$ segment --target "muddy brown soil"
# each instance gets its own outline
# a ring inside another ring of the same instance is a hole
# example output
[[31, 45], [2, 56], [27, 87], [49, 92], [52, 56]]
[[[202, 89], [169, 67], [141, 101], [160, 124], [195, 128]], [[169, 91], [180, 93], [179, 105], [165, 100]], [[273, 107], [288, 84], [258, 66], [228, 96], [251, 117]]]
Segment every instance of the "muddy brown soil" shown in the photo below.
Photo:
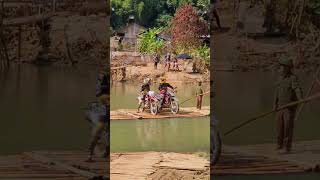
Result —
[[[69, 1], [57, 7], [57, 11], [55, 15], [48, 20], [51, 27], [49, 37], [51, 43], [49, 53], [50, 60], [56, 64], [70, 64], [73, 60], [73, 63], [92, 64], [104, 64], [107, 58], [107, 52], [109, 49], [109, 44], [107, 40], [109, 36], [106, 30], [109, 23], [106, 12], [106, 4], [94, 0], [89, 0], [85, 1]], [[26, 24], [21, 26], [22, 31], [21, 38], [22, 45], [20, 62], [30, 63], [36, 60], [37, 55], [41, 49], [39, 37], [40, 28], [34, 23], [32, 24]], [[17, 62], [18, 60], [18, 38], [19, 32], [17, 27], [6, 27], [5, 30], [6, 43], [8, 47], [8, 52], [10, 60]], [[26, 14], [18, 13], [21, 8], [9, 8], [7, 11], [6, 18], [13, 18], [34, 15], [34, 12], [30, 12]], [[67, 54], [69, 49], [71, 55]]]
[[[140, 63], [140, 65], [136, 64], [132, 65], [128, 65], [126, 68], [126, 76], [125, 81], [132, 82], [142, 82], [142, 80], [146, 78], [150, 78], [155, 81], [159, 81], [158, 80], [161, 76], [165, 76], [166, 77], [168, 82], [180, 82], [182, 81], [186, 83], [188, 82], [192, 82], [201, 81], [205, 82], [209, 81], [209, 76], [210, 78], [209, 72], [204, 74], [198, 73], [188, 73], [183, 70], [177, 71], [171, 70], [169, 71], [165, 69], [163, 64], [159, 64], [157, 69], [154, 69], [154, 64], [152, 63]], [[112, 74], [112, 79], [116, 81], [120, 81], [122, 78], [122, 73], [120, 70], [116, 71], [114, 70]], [[180, 69], [183, 69], [183, 64], [180, 64]]]
[[[215, 36], [214, 38], [216, 55], [215, 60], [217, 64], [224, 64], [228, 66], [232, 66], [234, 71], [249, 71], [258, 70], [271, 71], [276, 70], [276, 66], [279, 58], [283, 55], [290, 57], [294, 60], [294, 63], [297, 68], [312, 68], [317, 62], [315, 57], [319, 57], [320, 53], [316, 51], [308, 52], [315, 46], [308, 42], [314, 41], [315, 45], [317, 40], [320, 42], [320, 38], [311, 38], [318, 36], [313, 36], [309, 38], [311, 40], [303, 40], [299, 41], [290, 39], [288, 36], [270, 37], [261, 36], [266, 30], [262, 27], [264, 20], [264, 5], [257, 5], [253, 8], [249, 8], [249, 3], [245, 1], [241, 1], [240, 5], [235, 17], [234, 18], [233, 1], [228, 0], [221, 2], [219, 10], [222, 26], [231, 29], [226, 32], [215, 31]], [[238, 21], [244, 24], [243, 28], [236, 27]]]
[[155, 152], [139, 152], [135, 153], [111, 153], [111, 161], [110, 163], [111, 167], [110, 172], [111, 176], [110, 178], [115, 180], [130, 179], [138, 179], [155, 180], [159, 179], [164, 180], [179, 179], [194, 179], [209, 180], [210, 178], [209, 162], [206, 157], [202, 157], [198, 154], [185, 154], [177, 153]]

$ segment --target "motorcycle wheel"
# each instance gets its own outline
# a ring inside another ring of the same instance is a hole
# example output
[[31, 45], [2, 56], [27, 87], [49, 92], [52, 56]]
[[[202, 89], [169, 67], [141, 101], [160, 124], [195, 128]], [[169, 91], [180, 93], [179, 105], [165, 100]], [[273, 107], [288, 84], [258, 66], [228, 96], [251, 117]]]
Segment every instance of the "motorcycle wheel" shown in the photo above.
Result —
[[211, 166], [212, 166], [216, 165], [219, 159], [221, 152], [221, 137], [219, 133], [220, 132], [214, 131], [213, 138], [213, 147], [211, 149]]
[[158, 111], [158, 106], [156, 102], [152, 102], [150, 105], [150, 111], [152, 115], [157, 115]]
[[179, 105], [177, 101], [171, 101], [171, 111], [173, 114], [177, 114], [179, 111]]

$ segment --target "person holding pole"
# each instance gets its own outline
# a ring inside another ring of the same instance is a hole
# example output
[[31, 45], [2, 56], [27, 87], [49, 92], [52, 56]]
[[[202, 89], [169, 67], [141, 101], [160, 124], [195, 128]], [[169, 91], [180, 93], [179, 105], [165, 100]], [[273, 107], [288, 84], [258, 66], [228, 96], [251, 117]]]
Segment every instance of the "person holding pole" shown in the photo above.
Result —
[[[292, 72], [293, 64], [292, 60], [286, 57], [281, 57], [279, 61], [280, 67], [280, 75], [279, 80], [276, 85], [275, 93], [274, 106], [274, 110], [276, 110], [281, 106], [302, 99], [302, 90], [299, 83], [297, 76]], [[283, 150], [282, 154], [283, 153], [290, 153], [292, 146], [293, 132], [297, 106], [292, 106], [294, 107], [289, 107], [285, 109], [278, 111], [276, 115], [277, 125], [277, 150]], [[285, 150], [282, 149], [285, 148]]]
[[196, 90], [197, 102], [197, 109], [200, 110], [201, 110], [202, 104], [203, 95], [202, 82], [200, 81], [199, 80], [198, 85]]

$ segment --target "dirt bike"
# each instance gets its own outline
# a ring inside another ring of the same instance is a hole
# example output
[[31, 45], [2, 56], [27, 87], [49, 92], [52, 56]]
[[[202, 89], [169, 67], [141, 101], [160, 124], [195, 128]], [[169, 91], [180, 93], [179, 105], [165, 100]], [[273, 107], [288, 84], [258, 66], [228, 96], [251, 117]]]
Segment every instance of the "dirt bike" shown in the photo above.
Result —
[[158, 103], [159, 105], [157, 96], [154, 91], [149, 91], [145, 96], [144, 100], [142, 95], [138, 97], [139, 103], [138, 111], [141, 112], [145, 111], [143, 110], [146, 109], [150, 109], [150, 113], [154, 115], [158, 114], [158, 108], [159, 110]]
[[[177, 114], [179, 111], [179, 106], [178, 99], [175, 95], [176, 91], [172, 91], [162, 90], [160, 92], [160, 96], [158, 96], [160, 104], [159, 111], [163, 108], [170, 108], [170, 109], [173, 114]], [[162, 107], [161, 108], [161, 103], [162, 103]]]
[[215, 166], [218, 161], [221, 154], [221, 146], [222, 142], [221, 141], [221, 137], [218, 130], [216, 126], [216, 122], [215, 117], [213, 121], [212, 119], [211, 129], [210, 135], [211, 137], [211, 145], [210, 152], [211, 166]]

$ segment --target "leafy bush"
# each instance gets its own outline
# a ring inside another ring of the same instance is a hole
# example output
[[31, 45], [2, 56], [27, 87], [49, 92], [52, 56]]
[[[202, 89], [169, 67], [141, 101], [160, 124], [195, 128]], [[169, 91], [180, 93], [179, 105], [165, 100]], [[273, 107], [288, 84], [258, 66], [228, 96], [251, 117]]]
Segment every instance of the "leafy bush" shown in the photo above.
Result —
[[156, 35], [162, 32], [162, 28], [153, 28], [149, 29], [145, 32], [139, 36], [138, 40], [139, 40], [138, 46], [139, 52], [143, 53], [152, 54], [156, 52], [160, 52], [164, 45], [165, 44], [163, 40], [160, 40], [156, 39]]
[[207, 70], [209, 68], [210, 64], [210, 47], [209, 47], [205, 45], [203, 46], [202, 46], [193, 50], [193, 52], [191, 53], [197, 65], [197, 68], [201, 71]]

